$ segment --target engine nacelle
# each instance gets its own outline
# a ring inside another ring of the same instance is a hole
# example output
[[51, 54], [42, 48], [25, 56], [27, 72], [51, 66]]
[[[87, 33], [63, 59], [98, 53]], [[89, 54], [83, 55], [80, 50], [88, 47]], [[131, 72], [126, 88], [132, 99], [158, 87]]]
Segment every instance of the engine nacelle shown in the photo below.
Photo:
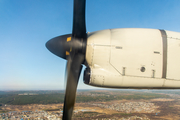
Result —
[[180, 33], [162, 30], [148, 29], [143, 29], [128, 28], [124, 29], [111, 29], [88, 33], [88, 36], [86, 52], [86, 60], [89, 67], [85, 70], [84, 77], [84, 83], [94, 86], [107, 87], [114, 88], [149, 88], [147, 89], [155, 88], [159, 89], [172, 88], [180, 88], [180, 73], [179, 75], [180, 67]]

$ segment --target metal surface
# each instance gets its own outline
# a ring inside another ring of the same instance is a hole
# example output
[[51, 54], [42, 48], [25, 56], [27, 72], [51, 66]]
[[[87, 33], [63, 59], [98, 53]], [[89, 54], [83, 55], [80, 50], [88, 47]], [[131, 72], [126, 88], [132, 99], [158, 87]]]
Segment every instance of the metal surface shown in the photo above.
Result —
[[163, 69], [162, 74], [162, 78], [166, 78], [167, 68], [167, 36], [165, 30], [160, 30], [162, 37], [163, 53], [163, 64], [162, 62], [163, 66], [162, 71]]

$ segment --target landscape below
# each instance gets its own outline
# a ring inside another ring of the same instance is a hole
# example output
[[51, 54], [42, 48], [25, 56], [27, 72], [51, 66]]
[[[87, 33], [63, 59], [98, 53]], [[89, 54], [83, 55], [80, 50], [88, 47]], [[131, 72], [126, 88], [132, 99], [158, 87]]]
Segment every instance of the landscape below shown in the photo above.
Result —
[[[86, 119], [100, 119], [98, 120], [105, 119], [125, 119], [123, 120], [130, 119], [134, 120], [143, 119], [147, 119], [145, 120], [152, 119], [180, 119], [180, 90], [78, 90], [77, 94], [75, 107], [74, 110], [73, 119], [77, 120]], [[0, 119], [14, 119], [12, 118], [20, 119], [24, 118], [25, 119], [36, 119], [40, 118], [45, 119], [61, 119], [63, 110], [64, 95], [64, 91], [57, 91], [0, 91]]]

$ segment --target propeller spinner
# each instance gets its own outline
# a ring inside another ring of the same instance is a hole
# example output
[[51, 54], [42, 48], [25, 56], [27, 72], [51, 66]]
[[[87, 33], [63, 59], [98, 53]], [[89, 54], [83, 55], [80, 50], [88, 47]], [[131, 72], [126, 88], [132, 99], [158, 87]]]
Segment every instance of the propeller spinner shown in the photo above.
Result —
[[73, 21], [73, 25], [72, 34], [69, 34], [60, 36], [53, 38], [46, 43], [46, 48], [54, 54], [62, 58], [67, 60], [66, 71], [66, 78], [65, 76], [67, 82], [66, 85], [66, 89], [64, 102], [63, 113], [63, 120], [71, 120], [75, 101], [77, 86], [79, 79], [80, 74], [82, 69], [82, 65], [80, 64], [83, 64], [85, 60], [85, 55], [87, 39], [86, 29], [85, 18], [85, 6], [86, 0], [74, 0], [74, 4]]

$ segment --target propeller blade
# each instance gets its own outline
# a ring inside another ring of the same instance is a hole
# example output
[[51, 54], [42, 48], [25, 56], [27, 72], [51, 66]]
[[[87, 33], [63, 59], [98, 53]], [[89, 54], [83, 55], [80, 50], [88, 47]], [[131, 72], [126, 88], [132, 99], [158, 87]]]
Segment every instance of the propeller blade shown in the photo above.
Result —
[[66, 85], [66, 89], [64, 102], [63, 113], [63, 120], [71, 120], [73, 112], [74, 105], [76, 96], [76, 92], [80, 74], [82, 69], [82, 65], [80, 64], [83, 64], [85, 60], [85, 57], [87, 42], [86, 26], [85, 21], [85, 6], [86, 0], [74, 0], [74, 4], [73, 21], [73, 25], [72, 34], [69, 34], [60, 36], [53, 38], [46, 43], [46, 46], [49, 51], [58, 56], [64, 59], [68, 60], [66, 68], [66, 73], [65, 77]]
[[87, 37], [86, 33], [86, 29], [85, 16], [85, 6], [86, 0], [74, 0], [74, 5], [73, 20], [73, 25], [72, 36], [76, 38], [85, 38]]
[[63, 120], [71, 120], [73, 112], [74, 105], [76, 96], [76, 92], [79, 79], [80, 74], [82, 69], [82, 65], [81, 64], [83, 63], [84, 59], [84, 55], [82, 54], [72, 54], [76, 52], [72, 52], [69, 57], [68, 60], [66, 68], [66, 73], [67, 71], [66, 75], [67, 75], [66, 77], [67, 81], [66, 86], [66, 90], [64, 102], [63, 113]]

